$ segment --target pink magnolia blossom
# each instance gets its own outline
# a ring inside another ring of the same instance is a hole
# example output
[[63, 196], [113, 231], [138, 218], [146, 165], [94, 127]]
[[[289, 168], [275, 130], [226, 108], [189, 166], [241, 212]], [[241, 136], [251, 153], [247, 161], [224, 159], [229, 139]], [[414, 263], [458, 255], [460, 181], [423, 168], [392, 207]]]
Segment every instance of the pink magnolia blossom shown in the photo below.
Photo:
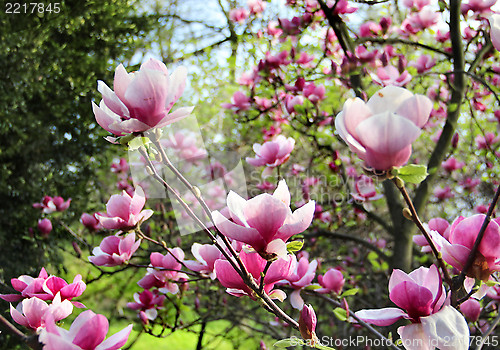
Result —
[[65, 201], [62, 197], [58, 196], [52, 197], [48, 196], [44, 196], [44, 197], [41, 203], [34, 203], [32, 207], [42, 209], [43, 213], [49, 214], [56, 211], [62, 212], [69, 208], [71, 200], [71, 198]]
[[46, 328], [43, 329], [39, 337], [40, 342], [44, 344], [43, 350], [116, 350], [125, 345], [133, 326], [132, 324], [105, 340], [109, 327], [109, 323], [106, 317], [99, 314], [95, 314], [92, 310], [88, 310], [81, 313], [73, 322], [70, 327], [69, 331], [57, 326], [54, 319], [49, 317], [46, 322]]
[[194, 163], [201, 159], [206, 158], [207, 154], [206, 150], [202, 149], [197, 146], [197, 139], [194, 133], [190, 132], [186, 130], [179, 130], [169, 136], [166, 140], [162, 140], [162, 146], [175, 150], [178, 157], [183, 160]]
[[304, 305], [301, 311], [299, 319], [299, 330], [303, 339], [316, 339], [315, 331], [317, 323], [317, 317], [313, 308], [310, 304], [308, 305]]
[[290, 95], [286, 95], [285, 98], [285, 106], [288, 113], [291, 114], [296, 112], [295, 107], [297, 105], [303, 105], [304, 101], [304, 97], [301, 95], [296, 96]]
[[[86, 288], [86, 284], [82, 280], [82, 276], [78, 274], [75, 277], [72, 283], [68, 284], [64, 279], [56, 276], [49, 276], [43, 267], [38, 276], [35, 278], [27, 275], [23, 275], [18, 278], [11, 279], [12, 287], [22, 294], [6, 294], [0, 295], [1, 298], [9, 302], [14, 302], [26, 298], [36, 297], [43, 300], [53, 300], [59, 292], [61, 300], [70, 300], [81, 295]], [[83, 307], [83, 304], [77, 302], [73, 302], [74, 305], [78, 307]]]
[[217, 211], [212, 212], [212, 216], [219, 231], [228, 237], [248, 244], [263, 256], [286, 256], [286, 241], [295, 234], [299, 234], [309, 227], [313, 218], [315, 205], [315, 201], [310, 201], [306, 204], [292, 213], [290, 206], [290, 193], [285, 181], [281, 180], [273, 195], [263, 193], [247, 201], [231, 190], [227, 197], [227, 203], [231, 221]]
[[189, 269], [193, 271], [200, 272], [208, 275], [212, 280], [216, 278], [214, 267], [215, 261], [222, 258], [223, 256], [222, 254], [216, 246], [211, 244], [204, 244], [194, 243], [191, 248], [191, 251], [196, 260], [197, 261], [189, 260], [184, 261], [185, 266]]
[[316, 58], [312, 55], [310, 55], [305, 52], [302, 52], [299, 57], [295, 62], [305, 68], [309, 68], [313, 66], [312, 63], [312, 61]]
[[428, 55], [420, 55], [417, 59], [412, 65], [416, 68], [418, 73], [421, 74], [427, 71], [433, 67], [434, 67], [436, 63], [436, 59]]
[[480, 303], [477, 299], [471, 298], [460, 304], [460, 310], [468, 320], [472, 322], [476, 322], [478, 319], [481, 311], [481, 307]]
[[361, 175], [359, 179], [356, 180], [355, 184], [355, 188], [356, 192], [351, 194], [353, 198], [357, 201], [361, 202], [378, 200], [378, 199], [382, 198], [382, 194], [377, 194], [375, 186], [373, 182], [372, 178], [365, 175]]
[[50, 219], [46, 218], [39, 220], [37, 225], [38, 229], [43, 236], [48, 236], [51, 231], [52, 231], [53, 227], [51, 222]]
[[114, 161], [111, 165], [111, 170], [113, 173], [120, 174], [126, 174], [129, 170], [129, 166], [126, 159], [125, 158], [121, 158], [117, 161]]
[[439, 202], [441, 202], [447, 199], [455, 197], [450, 186], [446, 186], [444, 187], [437, 187], [435, 188], [433, 193]]
[[[449, 235], [449, 229], [450, 225], [448, 221], [442, 218], [434, 218], [429, 221], [427, 225], [428, 231], [435, 231], [446, 239], [448, 239]], [[413, 236], [413, 242], [422, 247], [421, 252], [431, 253], [431, 249], [428, 242], [424, 236], [421, 234]], [[424, 227], [426, 226], [424, 223]]]
[[494, 144], [500, 141], [500, 137], [496, 135], [492, 132], [486, 132], [484, 136], [482, 135], [477, 135], [475, 139], [476, 144], [478, 149], [487, 149], [493, 145]]
[[490, 12], [492, 11], [491, 8], [497, 1], [498, 0], [470, 0], [466, 3], [462, 3], [461, 6], [461, 11], [464, 15], [468, 13], [468, 11], [471, 11], [476, 13], [477, 14], [481, 13]]
[[[430, 268], [422, 267], [407, 274], [400, 270], [394, 270], [389, 281], [389, 297], [399, 308], [393, 307], [378, 309], [356, 311], [356, 316], [369, 323], [379, 326], [388, 326], [402, 318], [410, 320], [412, 324], [399, 327], [398, 332], [405, 348], [410, 350], [419, 349], [433, 349], [437, 347], [443, 350], [467, 350], [469, 343], [469, 331], [466, 320], [455, 308], [445, 305], [446, 294], [437, 267], [433, 264]], [[416, 347], [416, 342], [423, 344]]]
[[150, 289], [154, 287], [158, 288], [160, 292], [165, 293], [177, 294], [179, 291], [179, 286], [178, 282], [183, 280], [187, 282], [188, 276], [184, 273], [180, 272], [182, 265], [181, 263], [184, 259], [184, 253], [181, 248], [177, 248], [169, 249], [169, 253], [163, 255], [160, 253], [154, 252], [150, 254], [151, 268], [146, 269], [148, 273], [138, 282], [139, 286], [145, 289]]
[[496, 48], [496, 50], [500, 51], [500, 14], [494, 14], [489, 17], [490, 28], [491, 27], [490, 33], [490, 37], [494, 47]]
[[112, 195], [106, 205], [107, 212], [104, 214], [96, 214], [96, 216], [102, 226], [107, 229], [120, 229], [125, 230], [133, 228], [139, 223], [148, 219], [153, 213], [151, 209], [142, 210], [145, 203], [144, 193], [139, 186], [131, 197], [127, 192], [123, 191], [121, 195]]
[[287, 138], [282, 135], [277, 135], [273, 140], [264, 142], [262, 145], [258, 144], [253, 144], [253, 149], [256, 154], [255, 158], [246, 157], [246, 161], [253, 166], [260, 166], [275, 167], [283, 164], [288, 160], [293, 149], [296, 141], [292, 138]]
[[0, 294], [0, 298], [4, 300], [9, 302], [13, 302], [18, 301], [24, 298], [28, 298], [33, 297], [39, 294], [44, 294], [43, 289], [43, 285], [46, 279], [49, 277], [45, 269], [46, 268], [42, 268], [37, 278], [25, 275], [22, 275], [17, 278], [11, 279], [11, 284], [13, 288], [22, 294]]
[[50, 305], [49, 305], [44, 301], [36, 297], [25, 299], [15, 308], [10, 304], [10, 314], [15, 322], [21, 325], [36, 331], [45, 326], [45, 320], [50, 312], [55, 321], [62, 320], [71, 314], [73, 310], [73, 304], [68, 300], [61, 301], [60, 293], [57, 293]]
[[340, 270], [334, 268], [330, 268], [324, 275], [318, 275], [318, 281], [321, 287], [315, 291], [322, 294], [330, 293], [332, 292], [338, 295], [340, 294], [344, 285], [345, 281], [343, 275]]
[[348, 100], [344, 105], [342, 112], [338, 114], [335, 120], [335, 126], [340, 136], [349, 146], [368, 166], [378, 170], [387, 170], [395, 166], [404, 165], [408, 160], [412, 152], [411, 143], [417, 139], [421, 132], [420, 128], [426, 124], [433, 104], [430, 99], [422, 95], [414, 95], [406, 89], [394, 86], [388, 86], [375, 93], [367, 103], [358, 98]]
[[[318, 264], [318, 260], [313, 260], [309, 262], [307, 256], [302, 256], [296, 265], [295, 269], [286, 280], [279, 283], [281, 285], [287, 285], [291, 286], [294, 290], [290, 295], [290, 301], [293, 308], [301, 310], [304, 306], [304, 302], [300, 294], [301, 289], [311, 284], [311, 283], [315, 276]], [[295, 255], [292, 259], [296, 260]]]
[[98, 247], [95, 247], [92, 252], [93, 255], [88, 258], [90, 262], [97, 266], [104, 266], [109, 267], [121, 265], [127, 263], [135, 252], [140, 247], [141, 240], [135, 241], [135, 231], [125, 236], [112, 235], [104, 238]]
[[460, 181], [460, 185], [464, 188], [464, 190], [471, 192], [475, 190], [475, 189], [481, 182], [481, 180], [479, 179], [475, 179], [467, 178], [462, 181]]
[[365, 63], [371, 63], [375, 62], [375, 60], [379, 52], [376, 50], [368, 51], [366, 47], [362, 45], [360, 45], [355, 48], [356, 56], [360, 62]]
[[433, 8], [429, 7], [425, 7], [419, 11], [414, 13], [408, 17], [402, 22], [401, 26], [402, 32], [410, 34], [415, 34], [427, 28], [429, 28], [437, 24], [439, 20], [440, 16], [439, 12], [436, 12]]
[[310, 83], [305, 85], [303, 92], [305, 97], [315, 104], [324, 99], [325, 99], [325, 94], [326, 88], [322, 85], [317, 86], [312, 82]]
[[376, 75], [372, 75], [373, 81], [379, 85], [387, 87], [392, 85], [395, 86], [403, 86], [407, 84], [411, 80], [412, 76], [405, 70], [401, 73], [399, 72], [397, 68], [391, 65], [388, 65], [384, 67], [379, 67], [377, 70]]
[[237, 23], [242, 24], [246, 21], [245, 20], [249, 17], [249, 12], [247, 9], [243, 8], [238, 8], [230, 10], [229, 15], [230, 20]]
[[166, 297], [165, 295], [160, 295], [156, 289], [152, 292], [148, 290], [145, 290], [140, 293], [135, 293], [133, 297], [136, 302], [131, 302], [127, 303], [127, 307], [134, 310], [141, 310], [145, 315], [148, 320], [155, 320], [158, 313], [158, 309], [162, 309], [164, 301]]
[[265, 9], [267, 4], [261, 0], [248, 0], [247, 3], [248, 8], [250, 9], [250, 13], [253, 14], [258, 14], [262, 13]]
[[382, 27], [379, 24], [372, 21], [368, 21], [363, 23], [360, 27], [359, 32], [360, 37], [374, 37], [379, 36], [380, 32], [382, 31]]
[[[464, 268], [469, 255], [486, 216], [483, 214], [477, 214], [468, 218], [460, 217], [455, 220], [450, 227], [449, 238], [447, 239], [432, 231], [430, 233], [445, 261], [452, 266], [460, 270]], [[488, 224], [471, 268], [466, 272], [467, 276], [485, 281], [487, 281], [492, 273], [500, 270], [500, 225], [494, 220]]]
[[139, 71], [128, 73], [121, 63], [115, 71], [113, 92], [103, 81], [98, 81], [98, 91], [103, 95], [99, 107], [94, 102], [92, 105], [96, 120], [101, 127], [118, 136], [135, 132], [143, 132], [152, 128], [161, 128], [188, 116], [194, 107], [183, 107], [170, 114], [172, 107], [182, 94], [185, 87], [187, 70], [183, 67], [179, 67], [170, 76], [164, 63], [155, 59], [150, 59], [142, 64]]
[[236, 91], [233, 95], [232, 100], [233, 103], [224, 103], [220, 106], [227, 109], [231, 109], [235, 111], [235, 113], [238, 113], [249, 109], [251, 105], [251, 99], [244, 94], [244, 93], [240, 91]]
[[430, 0], [403, 0], [403, 4], [408, 8], [414, 8], [418, 10], [422, 10], [424, 7], [430, 4]]
[[457, 161], [456, 158], [452, 157], [451, 157], [446, 160], [447, 161], [442, 162], [441, 166], [446, 172], [450, 173], [456, 170], [462, 169], [465, 165], [465, 163], [460, 161]]
[[331, 8], [335, 7], [333, 11], [334, 14], [342, 14], [353, 13], [357, 11], [357, 7], [351, 7], [348, 1], [346, 0], [327, 0], [327, 5]]
[[91, 231], [97, 231], [101, 229], [102, 229], [102, 227], [99, 222], [100, 221], [96, 218], [96, 214], [91, 215], [87, 213], [83, 213], [80, 218], [80, 221], [85, 227]]
[[[263, 285], [264, 292], [274, 299], [278, 299], [282, 301], [286, 298], [286, 294], [282, 291], [278, 289], [274, 289], [275, 284], [279, 281], [287, 278], [294, 269], [292, 255], [288, 255], [284, 258], [280, 258], [272, 262], [264, 278]], [[231, 265], [230, 262], [224, 259], [220, 259], [215, 262], [215, 270], [217, 278], [222, 285], [227, 288], [226, 292], [232, 295], [239, 297], [246, 295], [255, 300], [254, 292], [246, 285], [240, 276]], [[241, 251], [239, 256], [241, 260], [257, 285], [260, 285], [263, 272], [267, 263], [258, 253]]]

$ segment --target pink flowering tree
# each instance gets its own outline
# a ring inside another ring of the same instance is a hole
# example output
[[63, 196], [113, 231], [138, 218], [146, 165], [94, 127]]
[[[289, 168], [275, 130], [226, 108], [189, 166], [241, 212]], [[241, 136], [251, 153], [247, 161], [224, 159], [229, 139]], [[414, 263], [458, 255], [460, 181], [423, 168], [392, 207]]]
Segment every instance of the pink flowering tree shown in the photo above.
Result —
[[[2, 327], [35, 349], [117, 349], [124, 346], [133, 330], [130, 325], [108, 337], [108, 319], [97, 310], [75, 310], [94, 305], [100, 285], [110, 300], [124, 300], [104, 307], [108, 312], [117, 308], [138, 335], [145, 333], [158, 338], [185, 330], [196, 332], [198, 349], [209, 343], [207, 328], [216, 323], [221, 336], [228, 336], [220, 321], [242, 330], [247, 328], [260, 348], [298, 346], [317, 348], [369, 348], [369, 344], [343, 342], [358, 337], [375, 340], [392, 349], [458, 349], [498, 347], [500, 244], [500, 222], [496, 214], [500, 194], [499, 171], [500, 121], [499, 10], [494, 0], [353, 2], [345, 0], [305, 0], [267, 1], [218, 2], [221, 27], [206, 23], [205, 30], [222, 35], [219, 41], [180, 57], [147, 58], [134, 70], [117, 63], [112, 81], [98, 81], [96, 100], [89, 109], [98, 124], [109, 133], [106, 138], [117, 150], [117, 157], [103, 177], [113, 185], [81, 214], [80, 222], [66, 222], [60, 217], [76, 199], [46, 196], [32, 206], [41, 213], [36, 228], [44, 241], [54, 239], [53, 230], [72, 236], [71, 250], [80, 271], [71, 284], [42, 270], [37, 277], [23, 275], [2, 284], [11, 318], [0, 317]], [[231, 52], [228, 63], [210, 53], [202, 66], [198, 57], [206, 52]], [[245, 191], [235, 185], [237, 165], [243, 168]], [[173, 23], [194, 24], [184, 13], [171, 15]], [[195, 114], [203, 132], [193, 134], [186, 126], [193, 124]], [[215, 66], [201, 76], [195, 67]], [[189, 68], [169, 66], [178, 58]], [[128, 159], [118, 152], [124, 145], [130, 153]], [[71, 314], [72, 323], [55, 324]], [[236, 162], [229, 154], [236, 149]]]

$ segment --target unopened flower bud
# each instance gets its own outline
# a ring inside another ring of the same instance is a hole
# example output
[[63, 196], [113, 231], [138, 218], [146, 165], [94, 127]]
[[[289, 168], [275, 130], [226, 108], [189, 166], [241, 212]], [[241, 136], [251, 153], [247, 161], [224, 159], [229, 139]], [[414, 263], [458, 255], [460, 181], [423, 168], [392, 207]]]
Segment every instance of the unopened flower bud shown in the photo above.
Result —
[[317, 318], [313, 308], [310, 304], [304, 306], [300, 314], [299, 323], [299, 329], [302, 336], [304, 340], [316, 338], [315, 331], [316, 326], [317, 322]]
[[47, 237], [52, 230], [53, 228], [51, 221], [47, 218], [46, 218], [38, 221], [38, 229], [43, 236], [46, 237]]

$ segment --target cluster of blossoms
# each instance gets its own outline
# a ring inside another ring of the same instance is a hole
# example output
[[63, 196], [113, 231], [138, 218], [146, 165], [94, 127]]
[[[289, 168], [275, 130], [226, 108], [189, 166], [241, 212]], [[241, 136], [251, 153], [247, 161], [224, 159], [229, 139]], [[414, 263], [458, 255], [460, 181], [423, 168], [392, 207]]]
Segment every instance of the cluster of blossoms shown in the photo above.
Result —
[[82, 280], [81, 275], [77, 275], [72, 283], [68, 283], [62, 278], [48, 274], [43, 267], [37, 278], [25, 275], [11, 279], [11, 285], [19, 294], [6, 294], [0, 295], [1, 298], [9, 302], [19, 302], [17, 307], [10, 305], [10, 314], [15, 322], [32, 330], [39, 334], [39, 340], [43, 345], [43, 350], [59, 350], [63, 349], [82, 350], [116, 350], [125, 344], [132, 329], [132, 324], [105, 340], [108, 329], [108, 321], [105, 316], [96, 314], [92, 310], [87, 310], [79, 314], [71, 325], [69, 331], [60, 327], [56, 326], [56, 322], [64, 319], [73, 313], [73, 306], [80, 308], [86, 308], [83, 304], [71, 300], [82, 295], [86, 288], [86, 284]]
[[[41, 202], [32, 204], [32, 206], [37, 209], [41, 209], [43, 214], [50, 214], [56, 212], [62, 212], [66, 211], [69, 207], [71, 202], [71, 197], [65, 201], [62, 197], [58, 196], [52, 197], [48, 196], [44, 196]], [[42, 218], [38, 220], [37, 226], [38, 230], [43, 237], [48, 237], [53, 228], [52, 221], [48, 218]]]

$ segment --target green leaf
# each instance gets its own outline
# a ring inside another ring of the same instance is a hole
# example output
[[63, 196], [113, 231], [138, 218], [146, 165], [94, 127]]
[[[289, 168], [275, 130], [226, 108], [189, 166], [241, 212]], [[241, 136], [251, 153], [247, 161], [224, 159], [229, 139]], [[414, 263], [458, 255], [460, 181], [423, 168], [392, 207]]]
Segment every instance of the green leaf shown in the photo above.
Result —
[[282, 348], [291, 347], [289, 346], [305, 345], [305, 343], [302, 339], [295, 337], [291, 337], [293, 338], [288, 338], [280, 340], [272, 345], [275, 347]]
[[129, 149], [130, 150], [136, 150], [140, 147], [143, 146], [147, 147], [150, 142], [149, 138], [145, 137], [136, 137], [128, 143]]
[[292, 241], [287, 244], [287, 250], [289, 253], [293, 253], [298, 251], [303, 248], [304, 242], [302, 241]]
[[346, 321], [347, 319], [347, 314], [346, 310], [339, 307], [338, 307], [333, 310], [334, 315], [340, 320], [342, 321]]
[[395, 175], [404, 181], [409, 183], [418, 184], [424, 180], [428, 176], [427, 167], [424, 165], [411, 164], [406, 166], [398, 168], [394, 168], [391, 173], [394, 177]]
[[359, 292], [359, 288], [352, 288], [354, 289], [350, 289], [345, 291], [341, 294], [341, 297], [343, 297], [355, 295]]

